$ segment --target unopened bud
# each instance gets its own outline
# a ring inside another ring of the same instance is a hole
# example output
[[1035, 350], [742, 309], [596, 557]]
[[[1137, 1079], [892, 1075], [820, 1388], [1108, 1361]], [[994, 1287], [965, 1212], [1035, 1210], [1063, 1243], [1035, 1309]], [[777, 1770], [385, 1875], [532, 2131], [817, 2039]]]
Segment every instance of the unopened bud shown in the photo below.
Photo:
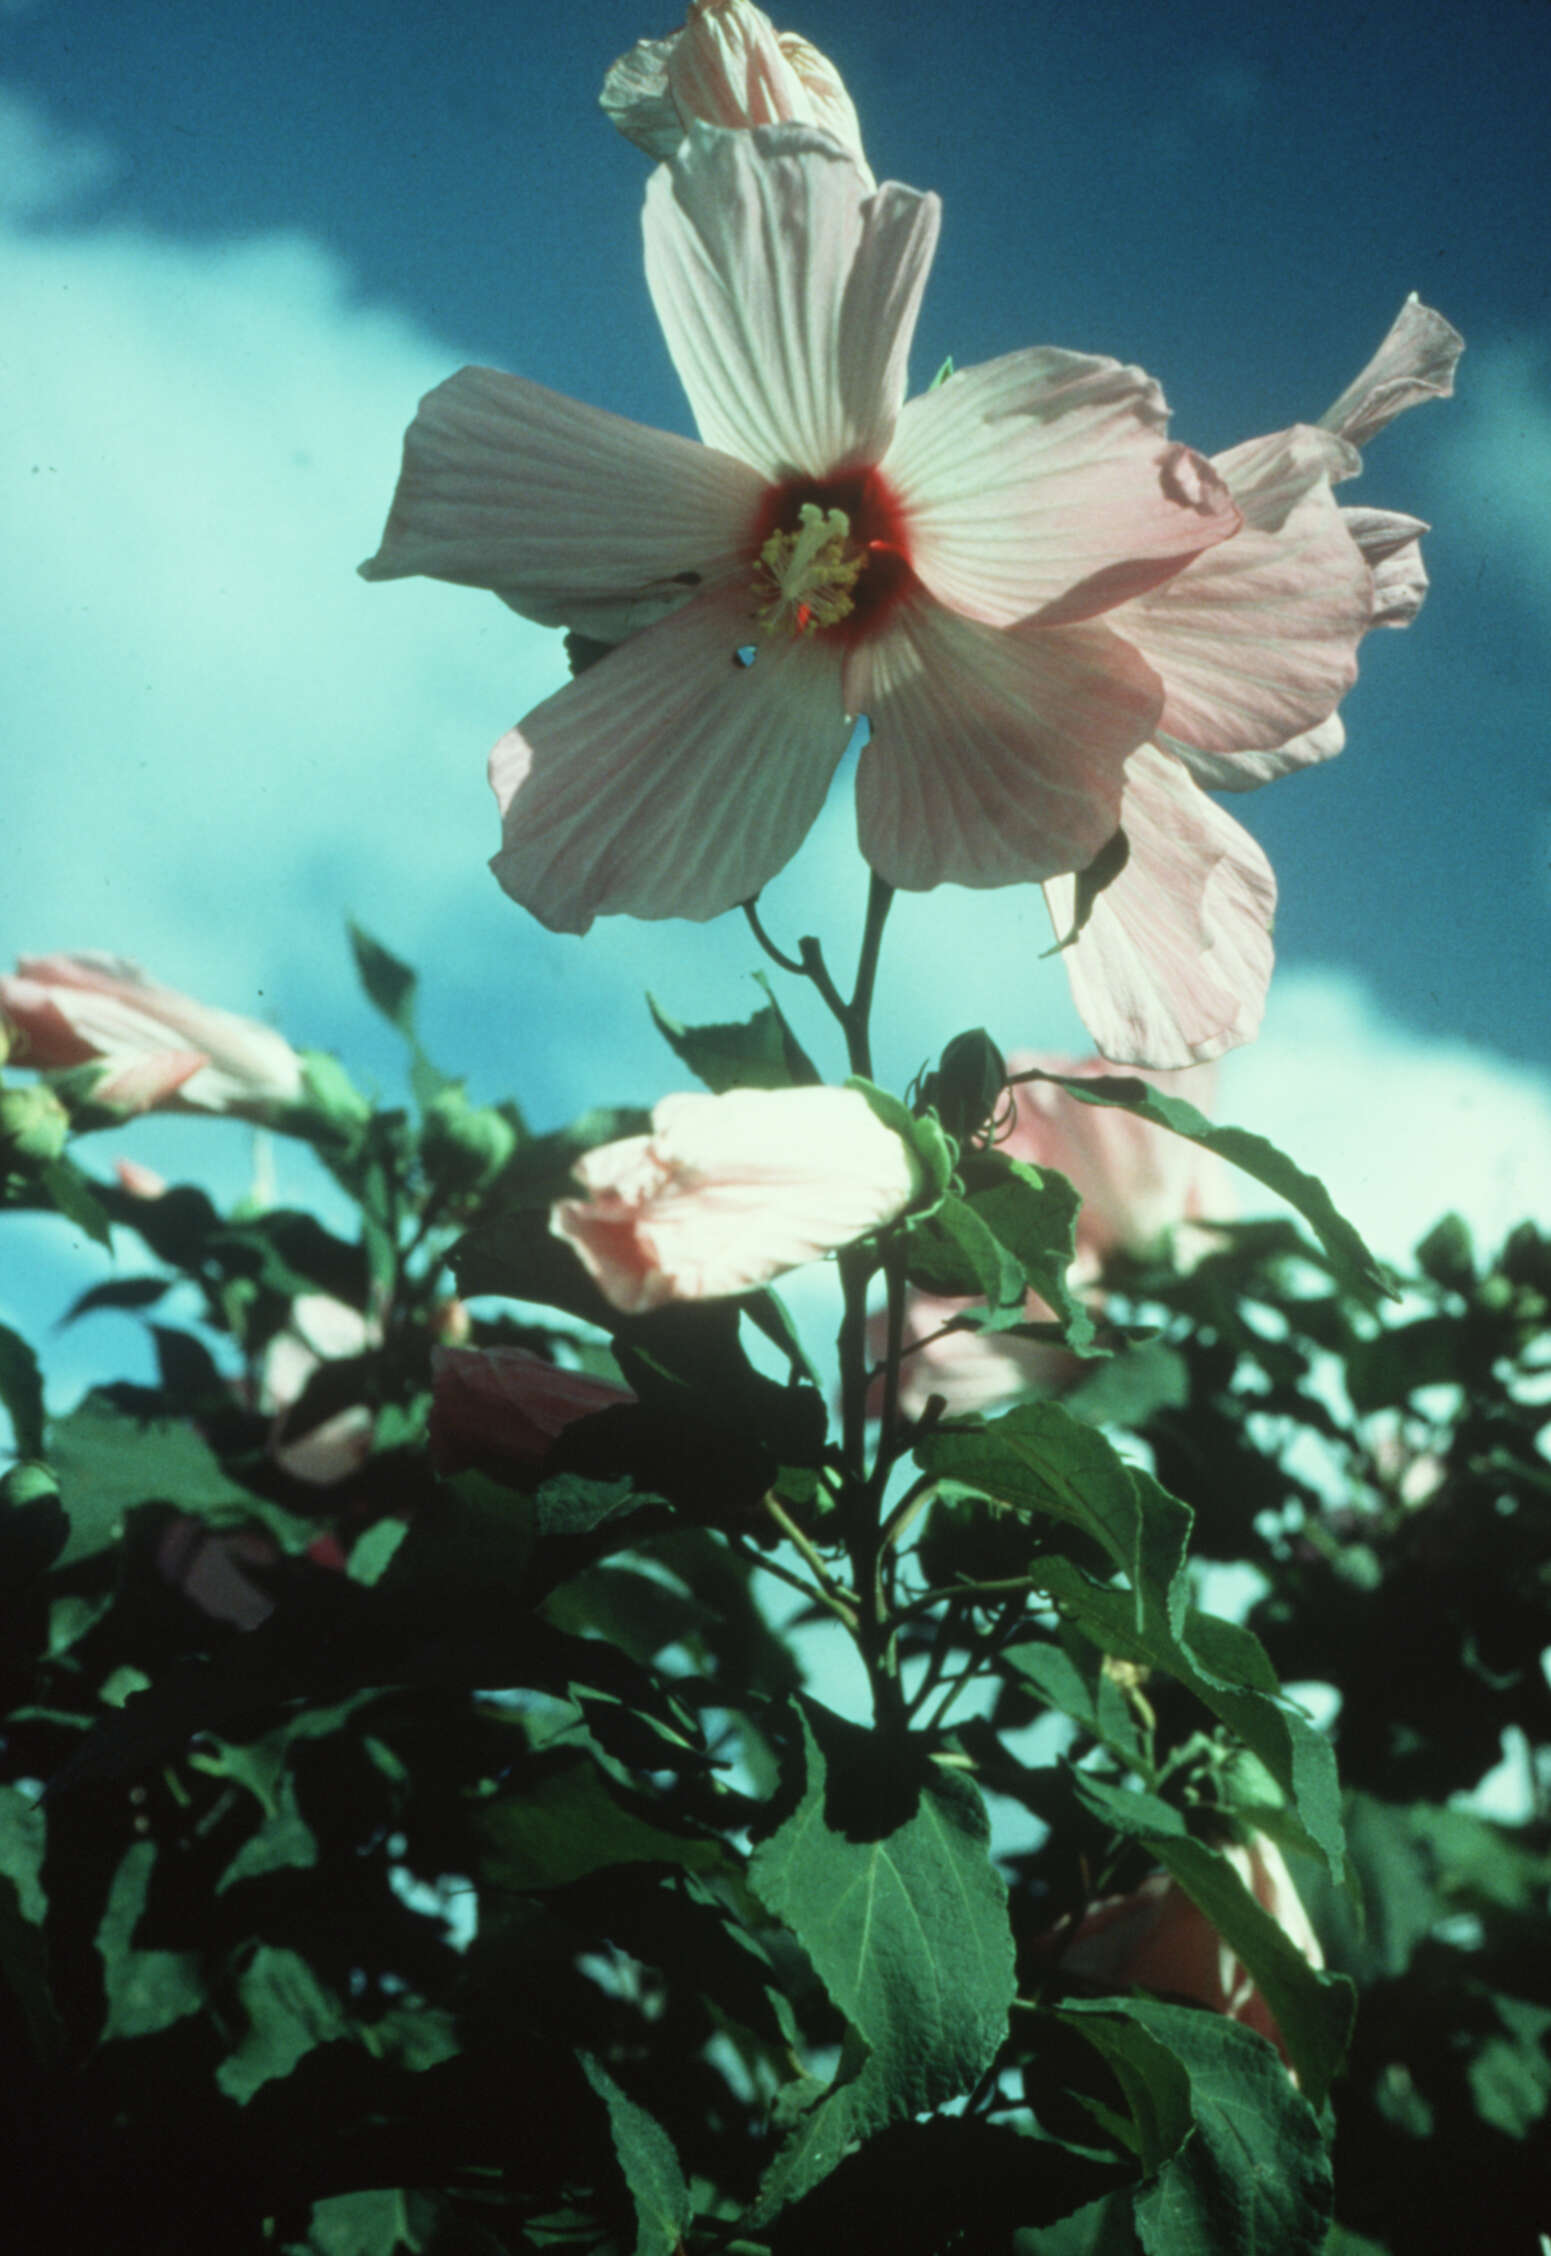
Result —
[[53, 1089], [42, 1082], [28, 1086], [0, 1089], [0, 1153], [37, 1165], [45, 1165], [61, 1157], [70, 1131], [70, 1114]]

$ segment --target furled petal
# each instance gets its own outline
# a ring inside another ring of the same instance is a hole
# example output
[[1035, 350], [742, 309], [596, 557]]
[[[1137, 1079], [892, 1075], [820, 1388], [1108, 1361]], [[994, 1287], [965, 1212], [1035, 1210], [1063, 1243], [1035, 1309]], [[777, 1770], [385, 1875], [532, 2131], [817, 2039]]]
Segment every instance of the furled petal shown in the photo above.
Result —
[[1453, 371], [1464, 349], [1464, 340], [1446, 319], [1411, 292], [1374, 357], [1320, 419], [1321, 424], [1359, 448], [1403, 411], [1428, 399], [1453, 395]]
[[[1207, 1061], [1254, 1037], [1262, 1016], [1272, 963], [1271, 929], [1276, 897], [1274, 874], [1256, 842], [1196, 786], [1179, 760], [1151, 744], [1134, 754], [1127, 767], [1121, 818], [1131, 848], [1128, 863], [1113, 883], [1098, 895], [1080, 938], [1062, 951], [1075, 1001], [1099, 1051], [1112, 1062], [1170, 1069]], [[1046, 886], [1046, 898], [1058, 936], [1070, 932], [1075, 914], [1075, 884], [1068, 877]]]
[[674, 1095], [655, 1107], [651, 1135], [631, 1138], [586, 1153], [573, 1170], [586, 1196], [557, 1202], [550, 1219], [553, 1233], [572, 1244], [609, 1299], [628, 1313], [741, 1292], [849, 1243], [899, 1216], [915, 1192], [915, 1176], [906, 1146], [853, 1089], [808, 1088]]
[[783, 124], [739, 133], [698, 125], [648, 187], [644, 225], [648, 282], [667, 342], [706, 444], [738, 457], [772, 480], [879, 460], [889, 443], [904, 393], [909, 346], [940, 223], [939, 200], [890, 182], [870, 196], [853, 160], [836, 142], [808, 127]]
[[839, 649], [820, 637], [768, 638], [747, 668], [736, 655], [750, 637], [745, 591], [710, 593], [629, 641], [529, 714], [492, 752], [489, 771], [503, 817], [503, 846], [491, 865], [504, 889], [553, 930], [584, 932], [598, 913], [706, 919], [753, 896], [795, 852], [820, 807], [853, 725], [841, 707]]
[[495, 370], [469, 366], [426, 395], [406, 435], [399, 481], [379, 552], [359, 569], [371, 581], [421, 574], [488, 589], [542, 623], [583, 624], [603, 605], [641, 604], [670, 608], [698, 583], [740, 563], [763, 490], [762, 481], [742, 463], [687, 439], [662, 433]]
[[1166, 439], [1167, 410], [1159, 386], [1136, 367], [1054, 348], [1032, 348], [956, 374], [905, 406], [884, 468], [905, 506], [913, 569], [938, 599], [966, 616], [994, 625], [1008, 625], [1061, 600], [1063, 620], [1091, 616], [1127, 599], [1238, 529], [1239, 516], [1220, 478], [1200, 457]]
[[1426, 523], [1402, 513], [1373, 508], [1353, 507], [1342, 512], [1346, 527], [1370, 567], [1374, 583], [1374, 605], [1371, 626], [1400, 628], [1409, 625], [1423, 606], [1429, 583], [1420, 548], [1420, 536], [1429, 529]]
[[669, 88], [668, 62], [681, 34], [676, 33], [662, 39], [643, 39], [609, 68], [599, 100], [612, 123], [627, 138], [658, 161], [665, 161], [675, 153], [686, 126]]
[[872, 729], [857, 775], [859, 841], [868, 864], [893, 884], [919, 891], [946, 881], [979, 888], [1033, 880], [1086, 866], [1117, 828], [1125, 756], [1148, 735], [1160, 707], [1156, 676], [1126, 643], [1103, 626], [993, 630], [923, 599], [901, 608], [866, 654], [870, 676], [865, 707]]
[[188, 1050], [165, 1050], [111, 1066], [94, 1085], [91, 1095], [96, 1102], [136, 1114], [163, 1107], [172, 1101], [211, 1061], [203, 1052]]
[[691, 0], [683, 30], [664, 39], [643, 40], [609, 69], [599, 102], [621, 133], [661, 161], [672, 157], [690, 124], [697, 119], [729, 129], [782, 122], [806, 123], [830, 134], [853, 154], [869, 188], [875, 184], [865, 166], [856, 111], [834, 65], [797, 34], [775, 32], [769, 18], [749, 0]]
[[1276, 748], [1221, 754], [1202, 751], [1160, 731], [1157, 744], [1180, 759], [1198, 784], [1206, 789], [1234, 792], [1254, 789], [1306, 766], [1317, 764], [1338, 754], [1346, 743], [1345, 727], [1337, 713]]
[[1356, 647], [1371, 621], [1373, 578], [1329, 490], [1329, 436], [1293, 429], [1214, 460], [1245, 516], [1244, 530], [1114, 616], [1114, 624], [1153, 664], [1166, 686], [1162, 730], [1207, 752], [1234, 753], [1277, 745], [1325, 720], [1357, 676]]
[[562, 1432], [579, 1419], [637, 1400], [628, 1389], [546, 1361], [521, 1347], [472, 1348], [439, 1347], [433, 1351], [429, 1447], [437, 1471], [448, 1473], [489, 1460], [527, 1468], [539, 1463]]

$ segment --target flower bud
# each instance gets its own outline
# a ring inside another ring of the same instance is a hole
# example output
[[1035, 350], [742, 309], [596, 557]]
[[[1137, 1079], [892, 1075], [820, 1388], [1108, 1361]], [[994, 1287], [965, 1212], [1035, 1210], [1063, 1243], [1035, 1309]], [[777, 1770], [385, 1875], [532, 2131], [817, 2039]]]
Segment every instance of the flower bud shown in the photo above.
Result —
[[71, 1116], [53, 1089], [41, 1083], [35, 1085], [0, 1089], [0, 1154], [34, 1165], [46, 1165], [62, 1156], [69, 1133]]

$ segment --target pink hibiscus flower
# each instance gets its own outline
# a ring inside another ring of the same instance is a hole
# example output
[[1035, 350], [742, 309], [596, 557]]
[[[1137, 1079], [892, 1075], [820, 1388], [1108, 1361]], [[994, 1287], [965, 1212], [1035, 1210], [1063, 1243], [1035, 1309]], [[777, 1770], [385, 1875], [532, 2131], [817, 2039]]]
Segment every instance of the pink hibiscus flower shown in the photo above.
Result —
[[97, 951], [20, 958], [14, 976], [0, 976], [0, 1014], [20, 1035], [17, 1060], [44, 1070], [66, 1069], [101, 1059], [104, 1069], [91, 1092], [95, 1101], [137, 1113], [157, 1108], [266, 1117], [299, 1101], [303, 1091], [302, 1062], [281, 1036], [261, 1024], [155, 984], [135, 963]]
[[[1239, 532], [1242, 514], [1219, 471], [1168, 437], [1159, 387], [1136, 367], [1046, 347], [1012, 353], [904, 402], [907, 355], [938, 226], [938, 200], [893, 183], [870, 193], [849, 151], [805, 125], [732, 132], [698, 123], [648, 185], [645, 218], [647, 280], [704, 443], [654, 432], [493, 370], [464, 369], [421, 402], [380, 551], [361, 569], [374, 580], [420, 573], [490, 589], [525, 614], [620, 646], [527, 716], [491, 755], [505, 842], [493, 865], [504, 888], [553, 929], [582, 932], [599, 912], [705, 919], [752, 897], [790, 859], [819, 811], [858, 714], [871, 724], [856, 776], [860, 847], [876, 872], [908, 889], [1045, 880], [1085, 868], [1118, 828], [1128, 757], [1156, 732], [1168, 695], [1155, 665], [1105, 617]], [[1298, 645], [1270, 648], [1244, 727], [1281, 738], [1325, 718], [1368, 617], [1355, 552], [1344, 597], [1321, 595], [1334, 543], [1313, 537], [1284, 544], [1278, 619]]]
[[[1207, 1061], [1254, 1037], [1261, 1020], [1271, 971], [1276, 882], [1262, 849], [1205, 792], [1248, 790], [1336, 754], [1345, 740], [1334, 706], [1355, 674], [1355, 644], [1370, 627], [1409, 625], [1426, 593], [1418, 520], [1392, 511], [1336, 507], [1330, 486], [1361, 469], [1357, 448], [1406, 408], [1450, 393], [1463, 342], [1451, 325], [1412, 294], [1371, 362], [1321, 420], [1240, 445], [1213, 460], [1246, 521], [1236, 540], [1110, 614], [1111, 625], [1154, 664], [1169, 692], [1154, 738], [1127, 762], [1121, 816], [1130, 857], [1064, 955], [1075, 1001], [1098, 1049], [1113, 1062], [1174, 1068]], [[1069, 935], [1077, 916], [1077, 882], [1066, 875], [1045, 886], [1057, 936]]]

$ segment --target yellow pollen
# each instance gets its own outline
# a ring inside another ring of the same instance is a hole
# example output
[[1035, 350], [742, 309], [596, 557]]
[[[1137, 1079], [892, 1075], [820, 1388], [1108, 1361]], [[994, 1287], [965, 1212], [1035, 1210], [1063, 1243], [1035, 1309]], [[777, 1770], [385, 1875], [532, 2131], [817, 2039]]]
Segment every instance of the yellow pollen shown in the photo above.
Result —
[[773, 533], [764, 545], [755, 572], [755, 587], [765, 606], [757, 613], [760, 623], [778, 632], [783, 629], [797, 635], [834, 625], [853, 610], [853, 588], [869, 557], [864, 549], [849, 550], [850, 525], [847, 513], [837, 508], [824, 511], [810, 501], [800, 506], [797, 531]]

